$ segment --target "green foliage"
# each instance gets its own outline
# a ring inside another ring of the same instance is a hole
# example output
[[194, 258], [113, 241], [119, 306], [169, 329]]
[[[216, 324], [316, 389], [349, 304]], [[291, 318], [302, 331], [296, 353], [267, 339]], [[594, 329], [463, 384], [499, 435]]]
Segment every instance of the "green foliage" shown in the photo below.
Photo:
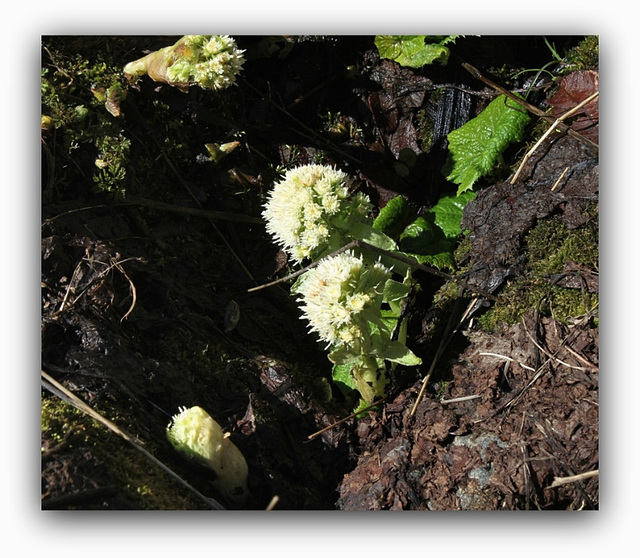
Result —
[[398, 196], [388, 201], [386, 205], [381, 209], [378, 215], [373, 222], [373, 227], [376, 229], [393, 238], [399, 236], [403, 229], [410, 214], [409, 206], [406, 200], [403, 196]]
[[379, 51], [381, 57], [393, 60], [405, 67], [420, 68], [424, 65], [438, 63], [443, 65], [447, 64], [450, 52], [446, 44], [455, 41], [458, 35], [441, 36], [411, 35], [404, 36], [376, 36], [375, 44]]
[[123, 184], [126, 174], [126, 165], [131, 144], [130, 140], [120, 133], [116, 136], [107, 135], [96, 138], [95, 145], [98, 150], [98, 156], [95, 161], [95, 165], [99, 170], [92, 178], [98, 189], [104, 192], [123, 195], [125, 192]]
[[44, 185], [44, 197], [60, 196], [71, 183], [86, 177], [75, 161], [79, 152], [94, 154], [95, 164], [91, 182], [97, 191], [123, 195], [130, 144], [121, 122], [113, 113], [119, 113], [118, 102], [124, 98], [124, 92], [120, 84], [121, 72], [117, 65], [98, 56], [93, 61], [78, 55], [71, 58], [52, 48], [45, 48], [46, 57], [41, 72], [41, 96], [43, 131], [43, 147], [49, 156], [48, 161], [56, 167], [49, 169], [51, 183]]
[[443, 196], [434, 207], [429, 210], [429, 214], [433, 214], [435, 225], [441, 229], [445, 237], [450, 240], [457, 239], [461, 231], [460, 229], [463, 211], [468, 202], [475, 198], [476, 193], [468, 191], [455, 196]]
[[458, 195], [471, 189], [477, 180], [491, 172], [509, 144], [522, 140], [526, 126], [529, 122], [530, 118], [525, 109], [512, 100], [502, 95], [492, 101], [479, 115], [448, 135], [449, 147], [449, 160], [443, 171], [447, 179], [459, 186]]
[[456, 196], [444, 196], [425, 214], [417, 218], [407, 226], [400, 235], [399, 240], [400, 249], [421, 263], [431, 265], [440, 269], [453, 269], [455, 265], [453, 253], [457, 246], [463, 210], [467, 203], [476, 196], [471, 190]]

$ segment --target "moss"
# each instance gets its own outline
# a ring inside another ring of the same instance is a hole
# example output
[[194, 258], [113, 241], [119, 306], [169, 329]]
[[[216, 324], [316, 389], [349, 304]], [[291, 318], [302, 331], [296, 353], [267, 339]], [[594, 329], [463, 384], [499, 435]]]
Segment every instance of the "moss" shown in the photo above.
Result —
[[572, 261], [584, 264], [595, 270], [598, 266], [598, 231], [595, 227], [596, 221], [592, 220], [586, 225], [574, 230], [569, 230], [564, 224], [552, 221], [542, 221], [534, 228], [530, 232], [526, 240], [529, 254], [530, 266], [534, 274], [539, 275], [559, 273], [567, 261]]
[[561, 322], [565, 322], [588, 312], [598, 302], [598, 294], [585, 292], [580, 289], [568, 288], [552, 285], [553, 276], [562, 273], [566, 262], [574, 262], [592, 269], [598, 269], [598, 236], [597, 221], [593, 219], [578, 229], [570, 230], [562, 223], [552, 220], [542, 221], [530, 231], [526, 238], [528, 256], [527, 269], [519, 278], [507, 284], [500, 295], [500, 301], [478, 319], [482, 328], [488, 331], [494, 331], [500, 322], [512, 324], [520, 320], [527, 309], [538, 307], [543, 314], [550, 315]]
[[[107, 54], [99, 53], [89, 57], [85, 54], [65, 55], [53, 45], [55, 41], [45, 40], [43, 47], [43, 66], [41, 72], [41, 95], [42, 113], [49, 123], [43, 133], [43, 148], [47, 154], [49, 183], [44, 185], [45, 200], [61, 197], [74, 183], [85, 183], [86, 178], [92, 180], [85, 185], [89, 188], [92, 181], [97, 191], [116, 194], [124, 192], [125, 177], [128, 160], [129, 143], [120, 120], [110, 113], [114, 106], [111, 98], [107, 109], [107, 91], [117, 88], [122, 91], [120, 66]], [[86, 177], [78, 160], [95, 161], [92, 177]]]
[[577, 46], [570, 50], [567, 56], [567, 69], [571, 71], [582, 70], [593, 70], [597, 71], [599, 68], [599, 36], [591, 35], [584, 38]]

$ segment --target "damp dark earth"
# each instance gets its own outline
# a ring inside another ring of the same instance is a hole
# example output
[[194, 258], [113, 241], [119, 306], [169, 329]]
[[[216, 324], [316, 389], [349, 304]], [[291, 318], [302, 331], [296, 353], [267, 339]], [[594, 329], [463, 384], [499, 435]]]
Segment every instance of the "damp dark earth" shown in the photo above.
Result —
[[[124, 76], [126, 64], [179, 41], [180, 36], [47, 36], [42, 38], [41, 340], [42, 354], [41, 507], [47, 510], [594, 510], [599, 508], [599, 272], [598, 37], [588, 36], [420, 36], [419, 46], [437, 46], [437, 55], [418, 64], [381, 52], [381, 37], [364, 36], [236, 36], [245, 60], [232, 86], [217, 90], [176, 86], [165, 79]], [[402, 311], [407, 346], [422, 364], [387, 366], [385, 393], [363, 412], [354, 413], [358, 399], [335, 381], [325, 345], [307, 326], [287, 276], [301, 269], [266, 231], [262, 213], [272, 187], [291, 169], [310, 164], [327, 165], [347, 173], [352, 191], [367, 195], [373, 219], [394, 199], [404, 199], [408, 222], [426, 221], [443, 198], [460, 199], [459, 231], [446, 237], [446, 259], [432, 259], [438, 238], [420, 233], [404, 244], [422, 256]], [[165, 431], [181, 408], [205, 409], [244, 456], [248, 467], [246, 498], [234, 501], [220, 492], [215, 473], [174, 450]], [[520, 133], [505, 143], [464, 189], [451, 173], [453, 132], [478, 118], [502, 94], [527, 117]], [[394, 37], [394, 44], [415, 45], [415, 37]]]

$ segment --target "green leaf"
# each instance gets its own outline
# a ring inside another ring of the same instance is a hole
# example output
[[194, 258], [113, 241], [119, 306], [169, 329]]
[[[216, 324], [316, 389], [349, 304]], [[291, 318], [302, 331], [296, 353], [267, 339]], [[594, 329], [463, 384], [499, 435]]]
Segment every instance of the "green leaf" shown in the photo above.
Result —
[[412, 286], [408, 283], [401, 283], [394, 280], [390, 279], [384, 284], [383, 295], [383, 301], [390, 303], [404, 299], [409, 293]]
[[446, 238], [443, 231], [435, 225], [433, 214], [428, 213], [424, 216], [420, 216], [404, 230], [400, 238], [400, 248], [406, 253], [422, 264], [427, 264], [442, 269], [446, 268], [453, 269], [454, 265], [453, 251], [455, 247], [455, 241]]
[[464, 208], [468, 202], [477, 196], [474, 191], [468, 191], [455, 196], [444, 196], [428, 211], [434, 215], [434, 224], [440, 228], [447, 239], [455, 239], [461, 234], [461, 222]]
[[343, 345], [339, 345], [331, 350], [328, 355], [328, 359], [337, 366], [351, 366], [353, 362], [357, 359], [359, 355], [355, 355], [351, 352]]
[[409, 212], [409, 207], [406, 199], [402, 196], [398, 196], [388, 201], [373, 222], [373, 227], [392, 238], [397, 237], [400, 233], [405, 225]]
[[394, 240], [382, 232], [363, 222], [356, 222], [351, 225], [351, 233], [354, 239], [363, 241], [375, 247], [389, 251], [397, 250], [397, 245]]
[[457, 196], [444, 196], [424, 215], [419, 217], [406, 227], [399, 239], [400, 248], [406, 253], [422, 264], [428, 264], [440, 269], [448, 268], [453, 269], [455, 265], [453, 253], [457, 245], [457, 239], [461, 232], [461, 221], [464, 208], [469, 201], [474, 198], [476, 194], [470, 190]]
[[450, 160], [445, 171], [446, 178], [459, 186], [457, 194], [470, 190], [479, 178], [488, 174], [492, 171], [498, 159], [510, 143], [522, 140], [526, 126], [530, 120], [526, 110], [513, 100], [501, 95], [492, 101], [479, 115], [448, 135]]
[[406, 67], [420, 68], [425, 65], [437, 62], [443, 65], [447, 64], [450, 53], [448, 47], [444, 46], [446, 43], [454, 41], [457, 36], [439, 36], [409, 35], [407, 36], [376, 36], [375, 44], [379, 51], [381, 57], [391, 59]]
[[332, 377], [333, 381], [338, 387], [343, 394], [346, 394], [355, 389], [356, 389], [356, 385], [351, 373], [352, 367], [351, 363], [347, 364], [334, 364], [332, 371]]
[[386, 341], [388, 342], [379, 344], [374, 342], [372, 354], [380, 358], [407, 366], [414, 366], [422, 364], [422, 360], [413, 353], [405, 344], [398, 341]]

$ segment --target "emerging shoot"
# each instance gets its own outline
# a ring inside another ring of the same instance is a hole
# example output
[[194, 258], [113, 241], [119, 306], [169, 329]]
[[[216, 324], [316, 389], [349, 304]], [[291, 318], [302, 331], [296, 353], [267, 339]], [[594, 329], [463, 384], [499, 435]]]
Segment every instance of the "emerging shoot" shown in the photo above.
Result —
[[238, 49], [234, 40], [228, 36], [208, 35], [188, 35], [183, 37], [173, 45], [159, 50], [126, 65], [123, 71], [127, 79], [135, 79], [145, 74], [155, 81], [166, 83], [186, 92], [191, 85], [197, 85], [204, 89], [217, 90], [224, 89], [235, 83], [236, 76], [240, 71], [244, 62], [243, 50]]
[[248, 494], [247, 482], [248, 472], [248, 467], [244, 457], [240, 451], [223, 432], [219, 424], [205, 411], [200, 407], [196, 406], [191, 408], [180, 408], [180, 413], [173, 417], [166, 430], [167, 438], [177, 452], [184, 457], [212, 470], [217, 475], [213, 485], [226, 499], [235, 504], [243, 504]]

